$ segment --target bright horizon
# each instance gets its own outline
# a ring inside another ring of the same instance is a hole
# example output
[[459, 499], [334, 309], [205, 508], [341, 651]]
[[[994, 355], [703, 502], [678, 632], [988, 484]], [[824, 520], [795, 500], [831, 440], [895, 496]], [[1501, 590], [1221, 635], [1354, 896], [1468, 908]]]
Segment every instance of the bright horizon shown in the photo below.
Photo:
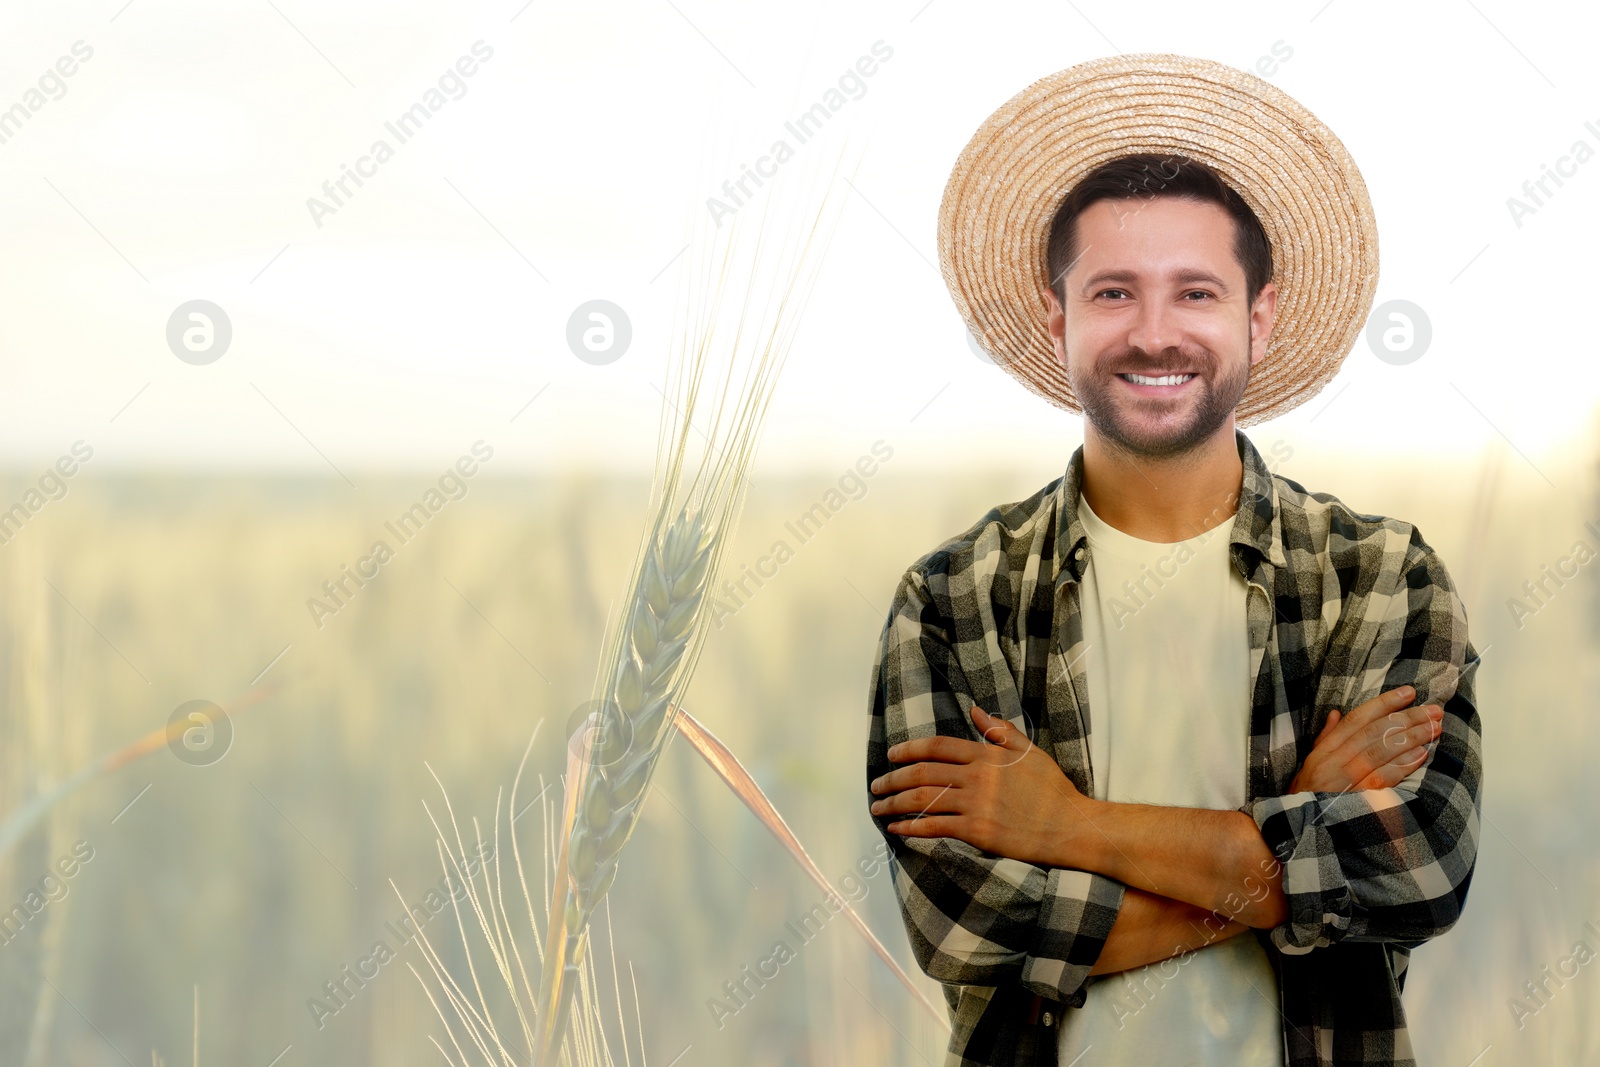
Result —
[[[1529, 288], [1581, 292], [1594, 265], [1567, 237], [1594, 225], [1594, 180], [1577, 142], [1600, 148], [1575, 34], [1529, 30], [1489, 11], [1442, 20], [1397, 8], [1384, 38], [1341, 3], [1290, 11], [1258, 4], [1219, 19], [1171, 4], [1150, 17], [1018, 5], [977, 24], [940, 2], [752, 10], [727, 4], [643, 5], [618, 22], [604, 12], [489, 4], [416, 18], [384, 9], [223, 11], [191, 3], [192, 40], [136, 3], [98, 15], [48, 8], [0, 44], [11, 81], [0, 86], [0, 110], [21, 103], [49, 71], [71, 68], [0, 146], [6, 247], [0, 278], [0, 355], [8, 388], [0, 402], [0, 467], [30, 468], [84, 438], [97, 448], [96, 470], [427, 471], [479, 438], [495, 442], [498, 473], [650, 470], [686, 227], [729, 197], [749, 167], [797, 174], [847, 147], [861, 154], [834, 243], [773, 400], [755, 472], [831, 471], [880, 437], [897, 442], [899, 470], [1060, 467], [1082, 436], [1080, 419], [1048, 405], [974, 354], [937, 270], [934, 219], [949, 167], [979, 121], [1031, 80], [1076, 62], [1121, 51], [1181, 51], [1260, 71], [1322, 118], [1351, 150], [1371, 191], [1382, 239], [1377, 307], [1398, 299], [1421, 306], [1431, 322], [1430, 348], [1413, 364], [1384, 363], [1359, 339], [1335, 381], [1299, 409], [1247, 432], [1281, 435], [1308, 454], [1425, 464], [1509, 446], [1528, 476], [1567, 486], [1592, 456], [1598, 388], [1582, 344]], [[206, 366], [181, 362], [167, 346], [168, 316], [192, 299], [221, 305], [233, 327], [229, 350]], [[624, 308], [633, 338], [618, 361], [593, 366], [567, 350], [568, 318], [596, 298]], [[826, 129], [801, 141], [794, 120], [818, 103], [835, 109]], [[1428, 165], [1476, 141], [1472, 168]], [[1343, 57], [1357, 47], [1375, 58], [1353, 83]], [[1540, 352], [1539, 374], [1512, 373], [1528, 349]], [[796, 157], [770, 162], [780, 139]]]

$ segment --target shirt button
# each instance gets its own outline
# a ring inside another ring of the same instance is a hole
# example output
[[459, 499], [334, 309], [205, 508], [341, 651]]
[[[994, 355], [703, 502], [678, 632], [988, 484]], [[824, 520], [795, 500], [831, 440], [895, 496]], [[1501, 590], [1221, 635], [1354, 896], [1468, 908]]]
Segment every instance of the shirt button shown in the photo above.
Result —
[[1042, 1016], [1042, 1022], [1045, 1027], [1050, 1027], [1053, 1023], [1053, 1015], [1050, 1011], [1045, 1011]]
[[1084, 557], [1086, 551], [1081, 547], [1079, 547], [1074, 554], [1076, 559], [1081, 561]]

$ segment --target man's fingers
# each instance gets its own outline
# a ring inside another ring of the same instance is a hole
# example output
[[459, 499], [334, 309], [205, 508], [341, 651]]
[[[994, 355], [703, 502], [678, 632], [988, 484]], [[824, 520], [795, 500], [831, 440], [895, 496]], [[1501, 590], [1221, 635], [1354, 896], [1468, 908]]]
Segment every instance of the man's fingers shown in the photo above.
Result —
[[880, 798], [871, 805], [873, 815], [910, 815], [936, 813], [954, 813], [963, 810], [959, 805], [959, 791], [949, 786], [921, 786]]
[[1443, 709], [1438, 705], [1408, 706], [1415, 697], [1414, 689], [1406, 685], [1377, 696], [1345, 714], [1332, 710], [1295, 780], [1303, 790], [1331, 791], [1391, 787], [1421, 766], [1442, 732]]
[[975, 704], [972, 707], [972, 718], [981, 736], [990, 744], [1018, 751], [1024, 751], [1032, 744], [1026, 735], [1008, 721], [998, 716], [990, 714]]
[[[1319, 737], [1314, 747], [1326, 749], [1329, 756], [1341, 765], [1362, 758], [1362, 753], [1386, 737], [1392, 737], [1397, 731], [1442, 719], [1442, 709], [1437, 705], [1423, 705], [1393, 709], [1378, 715], [1370, 713], [1375, 701], [1362, 705], [1358, 711], [1366, 710], [1359, 719], [1355, 711], [1341, 718], [1339, 726], [1326, 737]], [[1372, 767], [1380, 765], [1395, 753], [1391, 751], [1378, 753]]]
[[1399, 783], [1424, 762], [1428, 752], [1427, 747], [1419, 746], [1402, 753], [1383, 766], [1378, 768], [1370, 773], [1356, 785], [1356, 789], [1370, 789], [1389, 788]]
[[963, 779], [965, 769], [963, 765], [935, 762], [915, 763], [892, 770], [874, 780], [869, 787], [872, 792], [881, 796], [920, 786], [959, 787]]
[[937, 815], [903, 820], [888, 824], [887, 830], [909, 837], [955, 837], [959, 828], [958, 817], [947, 815]]
[[1406, 708], [1415, 698], [1415, 689], [1407, 684], [1384, 693], [1363, 703], [1343, 717], [1343, 723], [1352, 730], [1362, 727], [1390, 712]]
[[962, 738], [939, 735], [908, 740], [890, 747], [887, 752], [887, 758], [894, 762], [905, 763], [926, 760], [933, 760], [954, 763], [966, 763], [976, 759], [982, 751], [981, 743]]
[[1379, 695], [1361, 704], [1342, 715], [1336, 737], [1329, 740], [1336, 747], [1343, 747], [1361, 730], [1375, 722], [1381, 722], [1384, 716], [1406, 708], [1415, 697], [1414, 687], [1402, 686]]
[[1424, 716], [1424, 722], [1408, 727], [1391, 727], [1361, 749], [1346, 765], [1350, 778], [1359, 784], [1367, 775], [1391, 765], [1398, 765], [1402, 770], [1396, 781], [1408, 774], [1421, 761], [1412, 754], [1435, 741], [1440, 731], [1439, 722]]
[[1435, 705], [1425, 705], [1394, 712], [1367, 725], [1348, 746], [1352, 752], [1367, 755], [1373, 767], [1382, 765], [1401, 752], [1410, 749], [1414, 744], [1432, 742], [1441, 730], [1442, 709]]

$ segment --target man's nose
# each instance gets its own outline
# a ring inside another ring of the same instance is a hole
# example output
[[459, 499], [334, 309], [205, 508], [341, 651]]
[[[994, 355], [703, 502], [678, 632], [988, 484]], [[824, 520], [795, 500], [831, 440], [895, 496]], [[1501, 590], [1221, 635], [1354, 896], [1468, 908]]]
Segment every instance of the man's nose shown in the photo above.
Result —
[[1153, 355], [1165, 351], [1179, 349], [1182, 338], [1180, 324], [1174, 310], [1161, 300], [1146, 299], [1140, 302], [1127, 338], [1127, 345]]

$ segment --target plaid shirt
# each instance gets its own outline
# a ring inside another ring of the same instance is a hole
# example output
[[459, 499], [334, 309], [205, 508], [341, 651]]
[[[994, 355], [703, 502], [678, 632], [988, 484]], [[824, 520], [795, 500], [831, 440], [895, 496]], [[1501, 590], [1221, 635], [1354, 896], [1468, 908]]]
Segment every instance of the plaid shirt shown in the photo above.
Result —
[[[1244, 475], [1228, 548], [1233, 565], [1247, 580], [1252, 707], [1246, 811], [1280, 862], [1289, 918], [1275, 929], [1252, 931], [1267, 949], [1278, 980], [1287, 1067], [1414, 1064], [1401, 997], [1409, 950], [1449, 929], [1461, 914], [1474, 866], [1479, 832], [1481, 741], [1473, 686], [1479, 656], [1468, 640], [1464, 608], [1444, 565], [1414, 526], [1396, 519], [1356, 513], [1336, 498], [1272, 473], [1250, 440], [1235, 430]], [[885, 752], [898, 741], [938, 734], [981, 740], [969, 717], [974, 703], [1024, 729], [1084, 795], [1093, 795], [1089, 756], [1090, 717], [1079, 596], [1089, 550], [1077, 508], [1082, 472], [1081, 446], [1063, 475], [1025, 500], [993, 508], [972, 527], [914, 561], [900, 581], [876, 653], [865, 781], [894, 769]], [[1119, 912], [1125, 886], [1098, 873], [1038, 866], [985, 852], [957, 839], [906, 837], [884, 829], [897, 815], [871, 816], [893, 850], [892, 876], [912, 949], [923, 971], [941, 982], [953, 1019], [947, 1066], [1056, 1065], [1061, 1012], [1084, 1005], [1089, 976]], [[1394, 788], [1338, 793], [1287, 792], [1332, 708], [1347, 710], [1404, 683], [1416, 687], [1415, 703], [1443, 706], [1442, 733], [1426, 762]]]

